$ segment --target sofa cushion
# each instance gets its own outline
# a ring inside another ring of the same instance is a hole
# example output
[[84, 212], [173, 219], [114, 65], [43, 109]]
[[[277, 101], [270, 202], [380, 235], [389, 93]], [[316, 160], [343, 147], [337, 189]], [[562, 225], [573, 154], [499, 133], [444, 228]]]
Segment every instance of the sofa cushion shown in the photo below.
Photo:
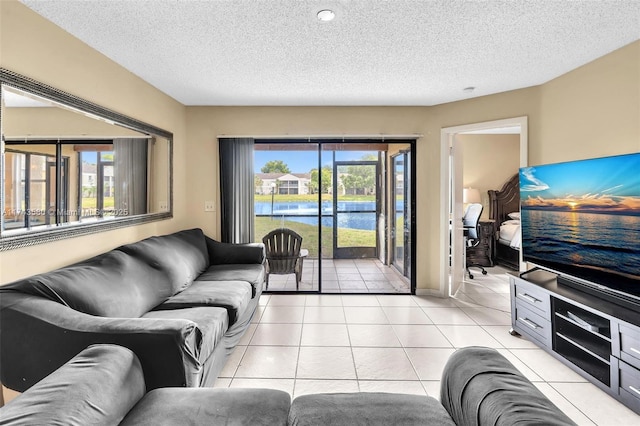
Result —
[[279, 390], [269, 389], [254, 389], [170, 388], [152, 390], [131, 411], [120, 425], [152, 426], [199, 425], [260, 425], [271, 426], [286, 425], [290, 404], [290, 397], [288, 393]]
[[304, 395], [294, 399], [289, 412], [289, 425], [304, 426], [304, 425], [345, 426], [361, 425], [366, 426], [376, 426], [401, 425], [405, 426], [422, 425], [455, 426], [452, 420], [440, 403], [434, 398], [425, 396], [401, 394], [356, 392], [358, 393], [341, 393]]
[[482, 424], [507, 426], [514, 425], [538, 425], [561, 426], [576, 425], [550, 401], [501, 354], [495, 349], [480, 347], [465, 347], [452, 354], [444, 368], [441, 387], [441, 400], [443, 405], [457, 424]]
[[261, 264], [264, 260], [264, 245], [260, 243], [238, 244], [218, 242], [210, 238], [206, 238], [206, 242], [207, 246], [211, 265], [228, 264]]
[[120, 251], [112, 251], [87, 260], [51, 272], [33, 276], [1, 287], [0, 292], [13, 291], [39, 296], [61, 303], [77, 311], [96, 316], [130, 318], [139, 317], [174, 294], [173, 290], [166, 275], [162, 271]]
[[265, 278], [265, 272], [262, 264], [226, 264], [224, 265], [212, 265], [201, 275], [197, 279], [197, 281], [246, 281], [251, 285], [252, 289], [251, 298], [255, 297], [257, 289], [261, 289]]
[[212, 307], [194, 307], [192, 308], [152, 311], [145, 314], [141, 318], [168, 319], [181, 319], [193, 321], [196, 325], [201, 334], [201, 339], [199, 342], [199, 347], [190, 348], [190, 352], [194, 354], [201, 363], [205, 361], [213, 351], [215, 347], [221, 340], [228, 327], [228, 316], [227, 312], [224, 308]]
[[94, 345], [84, 350], [68, 362], [17, 397], [4, 407], [0, 408], [0, 425], [11, 425], [108, 425], [117, 424], [127, 413], [145, 394], [145, 385], [142, 368], [138, 359], [129, 349], [114, 345]]
[[227, 310], [229, 319], [228, 323], [229, 327], [234, 324], [239, 316], [243, 314], [246, 310], [252, 297], [252, 287], [247, 281], [197, 281], [183, 291], [173, 296], [163, 303], [154, 309], [160, 310], [175, 309], [202, 306], [206, 306], [221, 307]]
[[169, 235], [152, 237], [138, 242], [122, 246], [116, 249], [137, 258], [162, 271], [166, 274], [173, 288], [173, 294], [177, 293], [192, 283], [209, 265], [208, 253], [204, 235], [201, 229], [192, 229], [178, 232]]

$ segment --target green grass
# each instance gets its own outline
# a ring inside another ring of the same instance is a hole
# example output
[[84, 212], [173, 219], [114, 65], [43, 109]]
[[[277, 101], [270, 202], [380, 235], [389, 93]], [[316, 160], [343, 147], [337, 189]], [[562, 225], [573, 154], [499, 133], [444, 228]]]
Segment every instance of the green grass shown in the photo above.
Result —
[[[93, 197], [95, 198], [82, 198], [82, 208], [85, 209], [96, 209], [97, 205], [97, 198]], [[102, 206], [106, 209], [115, 207], [115, 202], [114, 197], [105, 197], [104, 200], [104, 206]]]
[[[309, 250], [309, 258], [319, 258], [318, 243], [318, 226], [289, 221], [278, 218], [264, 217], [255, 217], [255, 238], [257, 242], [261, 242], [262, 237], [274, 229], [285, 227], [293, 230], [303, 237], [302, 248]], [[376, 245], [376, 236], [375, 231], [348, 229], [342, 228], [339, 232], [341, 247], [371, 247]], [[325, 258], [333, 258], [333, 235], [332, 228], [323, 226], [321, 229], [321, 237], [323, 256]]]

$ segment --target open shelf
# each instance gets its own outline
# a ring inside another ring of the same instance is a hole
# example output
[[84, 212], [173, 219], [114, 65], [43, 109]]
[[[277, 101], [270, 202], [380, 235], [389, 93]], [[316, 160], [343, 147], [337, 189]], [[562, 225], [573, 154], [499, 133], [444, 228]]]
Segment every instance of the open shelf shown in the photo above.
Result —
[[575, 365], [593, 377], [607, 386], [610, 386], [611, 382], [610, 371], [610, 362], [605, 362], [599, 357], [597, 357], [588, 352], [581, 349], [559, 335], [554, 343], [555, 351]]
[[605, 318], [556, 298], [552, 297], [553, 314], [553, 348], [556, 352], [587, 373], [606, 385], [610, 387], [610, 357], [612, 352], [611, 331], [610, 321]]

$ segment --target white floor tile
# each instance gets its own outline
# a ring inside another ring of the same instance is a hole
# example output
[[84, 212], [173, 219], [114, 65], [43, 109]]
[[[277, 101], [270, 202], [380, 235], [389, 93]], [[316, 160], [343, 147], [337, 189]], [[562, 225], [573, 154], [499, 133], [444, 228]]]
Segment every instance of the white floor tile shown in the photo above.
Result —
[[349, 335], [346, 324], [303, 324], [302, 331], [301, 346], [350, 346]]
[[381, 306], [386, 307], [398, 307], [400, 306], [405, 307], [416, 307], [418, 306], [411, 296], [407, 295], [398, 296], [394, 295], [378, 295], [377, 298]]
[[296, 378], [301, 379], [356, 379], [356, 375], [351, 348], [347, 347], [301, 347], [300, 352]]
[[463, 312], [473, 319], [477, 324], [482, 325], [504, 325], [509, 326], [511, 323], [511, 318], [509, 313], [503, 311], [487, 308], [481, 307], [479, 308], [461, 308]]
[[300, 344], [300, 340], [302, 328], [302, 324], [289, 324], [267, 323], [262, 323], [258, 325], [250, 342], [251, 345], [270, 346], [297, 346]]
[[405, 325], [395, 324], [393, 328], [403, 347], [429, 347], [452, 348], [453, 346], [437, 327], [433, 325]]
[[371, 306], [363, 307], [345, 306], [344, 309], [347, 323], [352, 324], [388, 324], [389, 322], [384, 312], [380, 306]]
[[237, 370], [234, 378], [295, 378], [299, 347], [281, 347], [259, 346], [249, 346], [247, 349]]
[[304, 317], [303, 319], [304, 323], [345, 323], [345, 316], [343, 306], [307, 306], [305, 309]]
[[341, 306], [343, 305], [341, 296], [335, 295], [306, 295], [306, 307], [313, 306]]
[[587, 381], [561, 362], [550, 355], [541, 349], [510, 349], [511, 352], [526, 365], [536, 372], [544, 381], [551, 382], [585, 382]]
[[477, 325], [475, 321], [467, 315], [461, 309], [456, 307], [457, 308], [423, 308], [424, 311], [434, 324], [439, 325]]
[[403, 307], [383, 306], [382, 308], [390, 324], [432, 324], [432, 322], [420, 307]]
[[404, 348], [417, 373], [420, 380], [441, 380], [443, 370], [445, 365], [451, 354], [454, 354], [454, 349], [434, 348]]
[[403, 349], [399, 348], [364, 348], [352, 347], [358, 378], [360, 380], [418, 380], [418, 376]]
[[[264, 310], [260, 323], [302, 323], [303, 321], [304, 310], [305, 310], [304, 306], [267, 306]], [[276, 295], [271, 296], [275, 297]]]
[[597, 425], [636, 425], [640, 424], [640, 417], [632, 411], [614, 399], [609, 397], [606, 393], [590, 383], [551, 383], [549, 384]]
[[348, 327], [351, 345], [355, 347], [401, 347], [400, 343], [391, 325], [353, 324], [349, 324]]
[[376, 296], [372, 295], [342, 295], [342, 301], [344, 306], [370, 307], [373, 306], [380, 306], [379, 302]]
[[288, 295], [282, 295], [272, 294], [267, 306], [305, 306], [306, 296], [298, 294], [296, 295], [286, 294]]

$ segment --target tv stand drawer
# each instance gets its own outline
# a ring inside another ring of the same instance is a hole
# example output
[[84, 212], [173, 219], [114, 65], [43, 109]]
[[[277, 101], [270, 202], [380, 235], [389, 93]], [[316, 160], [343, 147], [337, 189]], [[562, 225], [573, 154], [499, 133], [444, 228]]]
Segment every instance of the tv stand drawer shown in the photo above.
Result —
[[544, 318], [530, 309], [528, 305], [526, 306], [516, 301], [515, 323], [516, 327], [523, 332], [539, 341], [545, 346], [549, 346], [551, 341], [551, 325], [550, 321]]
[[516, 302], [528, 307], [533, 311], [546, 318], [550, 318], [550, 298], [549, 294], [545, 292], [538, 287], [520, 280], [517, 280], [515, 284], [515, 296]]
[[636, 412], [640, 412], [640, 371], [633, 367], [628, 365], [624, 362], [619, 362], [619, 378], [620, 382], [619, 389], [619, 393], [628, 406], [632, 407]]
[[620, 330], [620, 358], [627, 363], [639, 369], [640, 369], [640, 329], [620, 324], [619, 328]]

